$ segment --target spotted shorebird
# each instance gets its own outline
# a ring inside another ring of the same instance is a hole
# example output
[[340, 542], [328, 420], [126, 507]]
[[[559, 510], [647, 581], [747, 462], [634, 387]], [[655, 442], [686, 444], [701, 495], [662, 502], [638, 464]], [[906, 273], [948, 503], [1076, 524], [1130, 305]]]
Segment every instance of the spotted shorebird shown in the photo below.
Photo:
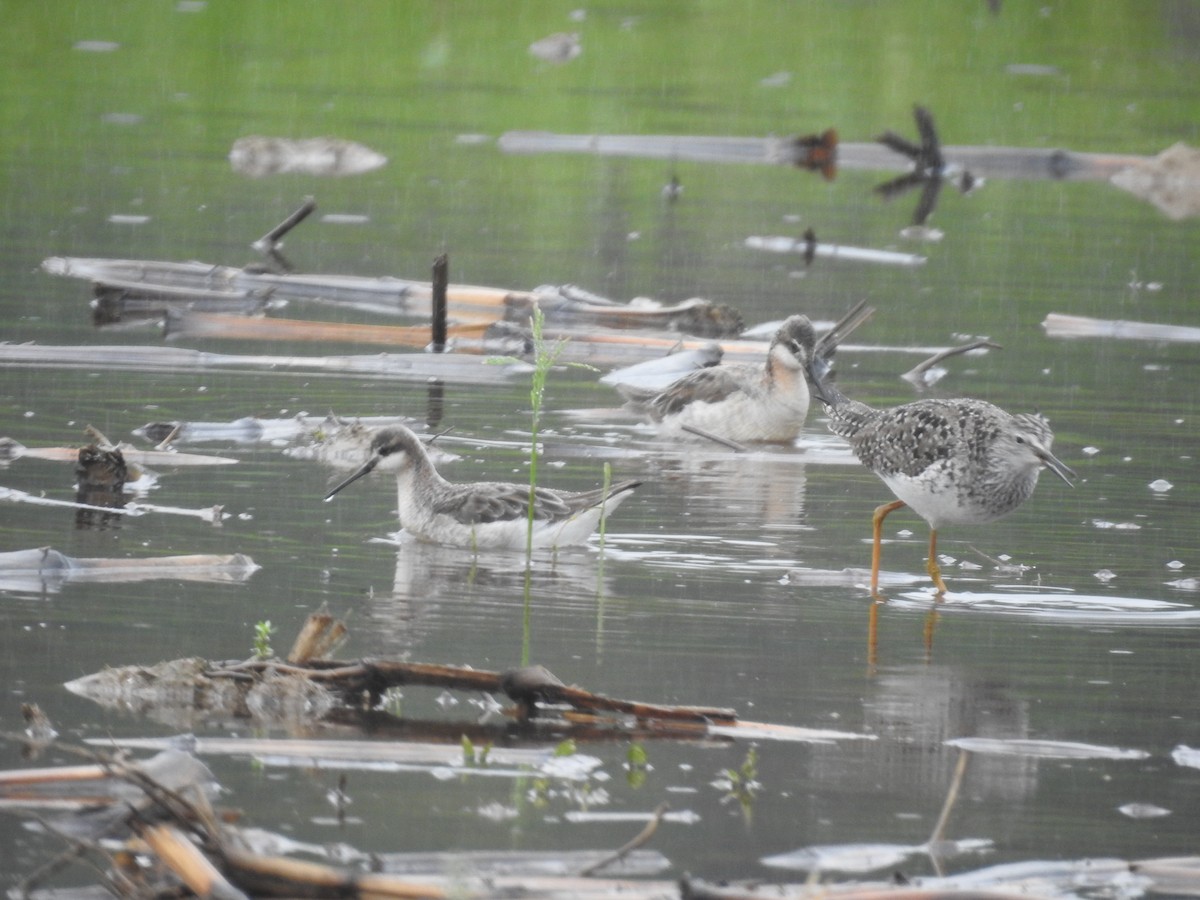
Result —
[[937, 532], [945, 525], [988, 523], [1013, 511], [1033, 494], [1041, 468], [1047, 467], [1071, 486], [1075, 473], [1051, 453], [1053, 435], [1046, 419], [1039, 414], [1011, 414], [990, 403], [974, 399], [923, 399], [887, 409], [875, 409], [845, 396], [837, 387], [825, 380], [823, 372], [810, 368], [808, 374], [814, 395], [825, 405], [831, 431], [847, 440], [858, 459], [883, 480], [898, 499], [878, 507], [874, 512], [871, 593], [878, 597], [882, 523], [888, 514], [907, 505], [931, 526], [927, 570], [940, 596], [947, 591], [937, 561]]
[[788, 442], [800, 436], [810, 405], [810, 393], [804, 370], [811, 360], [823, 370], [829, 366], [837, 345], [875, 312], [863, 301], [858, 304], [818, 341], [808, 317], [801, 315], [789, 317], [773, 336], [764, 365], [746, 363], [719, 365], [690, 372], [657, 393], [618, 384], [617, 388], [628, 401], [627, 406], [657, 424], [661, 436], [676, 437], [692, 429], [706, 435], [734, 442]]
[[[492, 482], [450, 483], [438, 473], [423, 442], [407, 427], [396, 425], [379, 429], [370, 443], [370, 459], [326, 495], [326, 501], [383, 463], [396, 473], [398, 514], [401, 527], [422, 540], [479, 549], [522, 549], [526, 547], [530, 496], [530, 485]], [[532, 545], [536, 547], [558, 547], [584, 543], [602, 522], [641, 482], [625, 480], [605, 490], [578, 492], [537, 487], [534, 492]]]

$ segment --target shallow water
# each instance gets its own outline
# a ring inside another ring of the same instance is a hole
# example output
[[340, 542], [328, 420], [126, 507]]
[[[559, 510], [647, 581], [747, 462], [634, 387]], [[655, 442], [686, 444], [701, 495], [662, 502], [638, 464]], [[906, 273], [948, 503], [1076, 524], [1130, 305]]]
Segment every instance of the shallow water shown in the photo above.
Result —
[[[1193, 325], [1198, 222], [1176, 222], [1107, 184], [993, 181], [966, 198], [947, 187], [932, 221], [946, 237], [928, 245], [899, 239], [916, 197], [882, 204], [870, 191], [887, 173], [845, 172], [834, 182], [775, 167], [678, 164], [684, 195], [670, 206], [659, 195], [673, 168], [654, 161], [502, 155], [491, 141], [506, 129], [752, 135], [838, 127], [845, 139], [867, 141], [886, 127], [911, 135], [911, 103], [929, 104], [947, 141], [1151, 154], [1178, 140], [1200, 142], [1198, 30], [1189, 4], [1118, 4], [1104, 23], [1072, 4], [966, 5], [930, 31], [923, 4], [817, 4], [805, 15], [764, 2], [736, 15], [718, 5], [589, 7], [581, 25], [556, 4], [523, 4], [517, 17], [435, 4], [369, 5], [351, 22], [317, 5], [176, 8], [136, 3], [78, 7], [64, 20], [31, 6], [14, 9], [5, 51], [32, 64], [1, 89], [19, 127], [5, 130], [0, 305], [6, 339], [54, 344], [160, 344], [156, 331], [93, 331], [86, 285], [38, 272], [46, 255], [121, 256], [243, 264], [255, 256], [247, 245], [312, 193], [321, 211], [288, 238], [286, 251], [300, 270], [423, 278], [435, 253], [449, 251], [453, 281], [518, 288], [569, 281], [618, 298], [704, 296], [736, 305], [751, 324], [801, 311], [830, 320], [863, 296], [880, 310], [853, 342], [901, 350], [841, 353], [839, 383], [851, 396], [886, 405], [915, 396], [900, 376], [925, 355], [902, 351], [986, 335], [1006, 349], [953, 361], [932, 395], [969, 395], [1050, 417], [1057, 454], [1081, 475], [1074, 490], [1049, 476], [1020, 511], [988, 527], [947, 529], [939, 541], [951, 594], [936, 607], [924, 579], [925, 525], [903, 511], [888, 519], [883, 582], [890, 601], [873, 612], [865, 588], [871, 510], [890, 496], [815, 420], [796, 446], [734, 454], [715, 447], [666, 445], [615, 413], [616, 394], [585, 369], [556, 369], [547, 388], [542, 483], [578, 489], [601, 483], [603, 466], [646, 483], [611, 519], [605, 542], [536, 560], [526, 640], [523, 558], [379, 540], [395, 530], [393, 488], [382, 476], [322, 504], [335, 473], [266, 445], [206, 444], [183, 448], [237, 458], [237, 467], [163, 472], [150, 502], [181, 507], [225, 506], [224, 526], [152, 513], [106, 529], [76, 530], [71, 510], [4, 504], [0, 551], [50, 546], [73, 558], [245, 553], [263, 568], [243, 583], [67, 583], [0, 593], [0, 729], [20, 731], [19, 702], [38, 702], [67, 739], [173, 734], [180, 725], [108, 713], [60, 685], [106, 665], [248, 656], [255, 622], [271, 620], [283, 649], [305, 616], [326, 601], [352, 629], [343, 656], [387, 656], [505, 669], [525, 652], [563, 679], [615, 697], [735, 708], [746, 720], [867, 735], [872, 739], [757, 743], [758, 790], [746, 813], [717, 781], [746, 758], [747, 744], [648, 742], [649, 777], [631, 784], [621, 744], [582, 747], [603, 762], [584, 792], [557, 784], [545, 795], [504, 778], [438, 780], [426, 772], [351, 772], [352, 823], [330, 824], [333, 773], [265, 768], [238, 757], [206, 760], [254, 823], [311, 842], [346, 841], [365, 851], [617, 848], [641, 825], [567, 817], [573, 811], [648, 812], [664, 800], [696, 816], [665, 823], [652, 843], [681, 871], [709, 877], [789, 877], [759, 860], [817, 844], [922, 844], [931, 833], [958, 758], [953, 738], [1036, 739], [1145, 751], [1146, 759], [1065, 759], [973, 753], [946, 837], [989, 839], [991, 852], [951, 859], [950, 869], [1027, 859], [1186, 854], [1194, 849], [1194, 774], [1171, 750], [1200, 744], [1195, 705], [1200, 530], [1197, 526], [1195, 346], [1046, 338], [1039, 325], [1049, 312]], [[5, 368], [0, 386], [2, 432], [29, 446], [80, 445], [88, 423], [119, 439], [150, 420], [227, 421], [254, 414], [427, 415], [427, 385], [308, 374]], [[529, 424], [527, 383], [498, 380], [487, 387], [446, 384], [441, 424], [461, 440], [447, 478], [523, 480]], [[390, 157], [381, 170], [337, 180], [297, 175], [251, 180], [232, 172], [225, 157], [235, 138], [254, 133], [353, 138]], [[926, 254], [927, 264], [904, 269], [758, 254], [743, 245], [749, 234], [794, 234], [810, 224], [827, 241]], [[69, 465], [22, 459], [0, 473], [0, 485], [64, 500], [75, 494]], [[13, 874], [31, 870], [56, 845], [0, 818], [0, 856]], [[566, 29], [583, 31], [583, 55], [558, 68], [525, 55], [530, 41]], [[377, 349], [203, 341], [179, 345], [228, 353], [377, 353]], [[409, 690], [406, 714], [474, 719], [469, 697], [448, 708]], [[1005, 64], [1053, 64], [1061, 75], [1006, 74]], [[1135, 820], [1117, 808], [1154, 803], [1172, 814]], [[920, 854], [900, 864], [910, 875], [933, 871]], [[289, 317], [325, 318], [328, 309], [294, 305]], [[84, 39], [116, 42], [111, 51], [72, 47]]]

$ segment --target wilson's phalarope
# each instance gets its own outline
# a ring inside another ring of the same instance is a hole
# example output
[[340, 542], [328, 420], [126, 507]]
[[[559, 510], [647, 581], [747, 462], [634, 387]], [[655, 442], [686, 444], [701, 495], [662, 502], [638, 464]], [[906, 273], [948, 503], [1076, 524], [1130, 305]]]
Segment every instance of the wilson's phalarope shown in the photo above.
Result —
[[[387, 460], [396, 475], [398, 512], [401, 527], [422, 540], [480, 549], [522, 549], [526, 546], [530, 490], [527, 484], [488, 482], [450, 483], [437, 472], [422, 441], [406, 427], [398, 425], [381, 428], [371, 441], [371, 458], [326, 495], [327, 500]], [[603, 490], [576, 492], [537, 487], [534, 495], [533, 547], [558, 547], [584, 543], [599, 525], [641, 482], [627, 481], [612, 485], [606, 494]]]
[[894, 510], [907, 505], [928, 523], [931, 529], [927, 570], [940, 595], [947, 591], [937, 563], [937, 532], [943, 525], [988, 523], [1013, 511], [1033, 494], [1042, 466], [1047, 467], [1071, 486], [1075, 473], [1051, 453], [1053, 435], [1045, 418], [1039, 414], [1013, 415], [988, 402], [972, 399], [922, 399], [889, 409], [875, 409], [845, 396], [837, 387], [824, 380], [824, 373], [811, 367], [807, 371], [814, 396], [825, 405], [831, 431], [847, 440], [858, 459], [878, 476], [899, 499], [878, 507], [874, 512], [871, 594], [878, 596], [882, 520]]
[[834, 350], [843, 339], [874, 313], [863, 301], [858, 304], [818, 341], [808, 317], [800, 315], [789, 317], [773, 336], [764, 365], [742, 364], [719, 365], [690, 372], [657, 393], [618, 384], [617, 389], [628, 401], [628, 406], [656, 423], [662, 436], [679, 437], [690, 427], [714, 436], [736, 442], [767, 441], [784, 442], [793, 440], [800, 434], [810, 405], [810, 391], [803, 371], [811, 360], [823, 369], [829, 366]]

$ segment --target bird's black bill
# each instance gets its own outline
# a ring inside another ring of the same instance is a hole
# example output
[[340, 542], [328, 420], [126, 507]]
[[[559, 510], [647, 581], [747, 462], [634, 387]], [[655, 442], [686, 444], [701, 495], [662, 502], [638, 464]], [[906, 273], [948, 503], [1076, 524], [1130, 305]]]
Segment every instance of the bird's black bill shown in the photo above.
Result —
[[356, 471], [332, 489], [325, 496], [323, 501], [328, 502], [338, 493], [359, 479], [370, 473], [378, 465], [380, 458], [377, 454]]
[[1073, 487], [1074, 485], [1073, 479], [1078, 477], [1076, 473], [1051, 453], [1047, 451], [1038, 454], [1043, 464], [1061, 478], [1064, 482]]

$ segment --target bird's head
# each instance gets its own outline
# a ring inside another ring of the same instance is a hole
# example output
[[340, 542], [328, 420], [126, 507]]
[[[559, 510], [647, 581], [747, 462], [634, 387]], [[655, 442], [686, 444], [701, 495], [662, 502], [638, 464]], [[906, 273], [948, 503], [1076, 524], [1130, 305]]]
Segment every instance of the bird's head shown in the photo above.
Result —
[[803, 315], [795, 315], [788, 318], [777, 331], [770, 346], [769, 355], [772, 364], [780, 364], [791, 370], [799, 371], [805, 368], [812, 357], [815, 344], [815, 332], [809, 319]]
[[368, 459], [353, 473], [328, 492], [324, 499], [328, 501], [345, 488], [382, 465], [388, 471], [399, 471], [409, 465], [419, 455], [425, 453], [418, 437], [406, 427], [398, 425], [381, 428], [373, 434], [368, 446]]
[[1002, 451], [1024, 462], [1032, 468], [1047, 467], [1069, 485], [1073, 486], [1073, 479], [1077, 477], [1075, 472], [1056, 457], [1051, 451], [1053, 440], [1053, 434], [1045, 417], [1037, 413], [1014, 415], [1011, 425], [1002, 435], [998, 446]]

